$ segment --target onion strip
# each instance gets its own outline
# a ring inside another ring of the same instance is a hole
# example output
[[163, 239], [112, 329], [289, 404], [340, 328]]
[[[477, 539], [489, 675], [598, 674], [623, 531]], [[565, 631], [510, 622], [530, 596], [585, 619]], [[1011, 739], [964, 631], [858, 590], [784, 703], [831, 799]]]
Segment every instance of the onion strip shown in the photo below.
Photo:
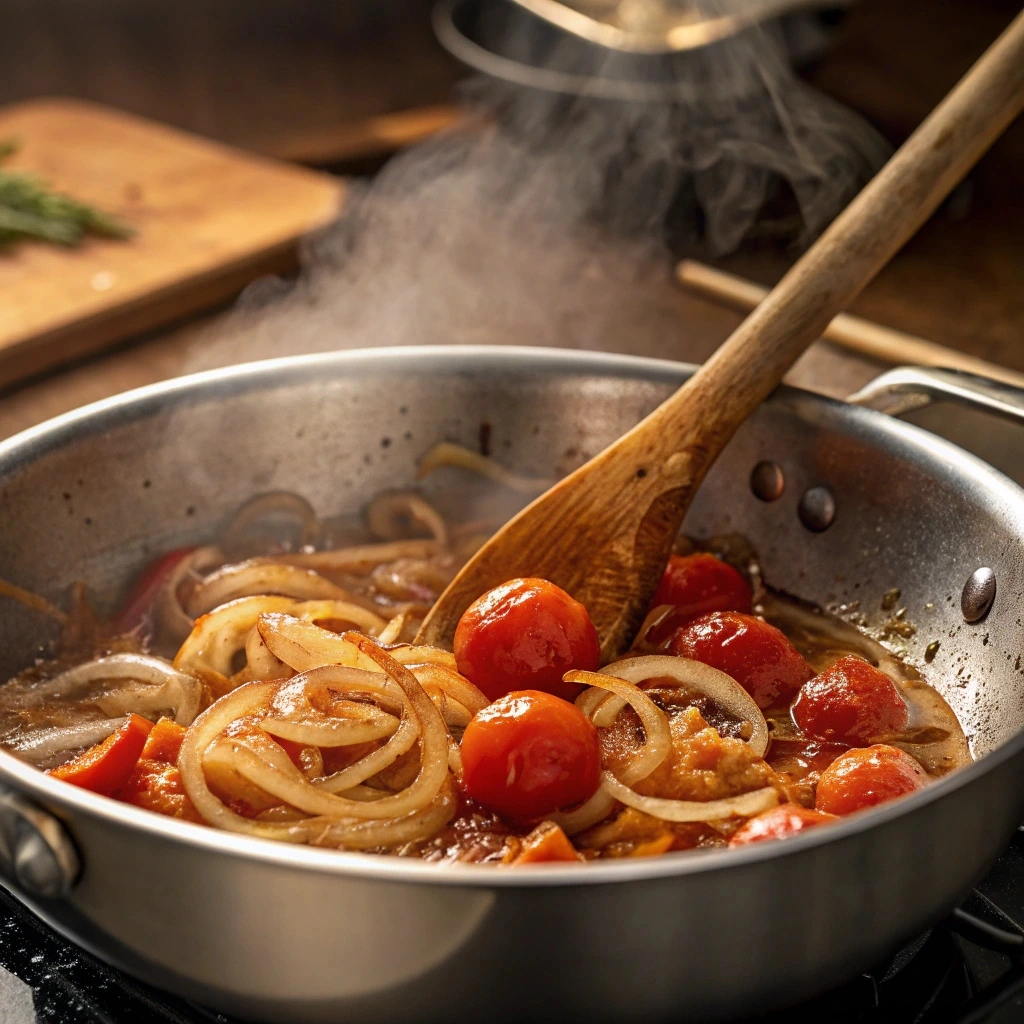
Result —
[[347, 596], [345, 591], [313, 570], [291, 565], [265, 561], [260, 559], [224, 566], [206, 577], [195, 589], [185, 603], [186, 613], [194, 618], [239, 597], [279, 595], [301, 600], [331, 599], [344, 600]]
[[422, 479], [443, 466], [457, 467], [483, 476], [511, 490], [523, 493], [536, 494], [548, 489], [554, 481], [543, 478], [531, 478], [514, 473], [490, 458], [457, 444], [442, 441], [429, 450], [420, 462], [417, 471], [417, 478]]
[[601, 777], [601, 791], [625, 805], [659, 819], [678, 823], [719, 821], [734, 816], [750, 817], [775, 806], [780, 802], [776, 788], [769, 786], [733, 797], [707, 801], [690, 801], [658, 798], [642, 795], [625, 785], [609, 771], [603, 770]]
[[[749, 694], [729, 675], [700, 662], [679, 657], [648, 655], [612, 663], [601, 670], [601, 674], [612, 675], [638, 685], [650, 679], [668, 678], [707, 697], [729, 714], [752, 725], [753, 731], [747, 742], [759, 757], [763, 757], [768, 747], [769, 731], [763, 714]], [[591, 708], [588, 701], [586, 712], [598, 727], [609, 726], [625, 702], [621, 696], [603, 700], [599, 707]]]

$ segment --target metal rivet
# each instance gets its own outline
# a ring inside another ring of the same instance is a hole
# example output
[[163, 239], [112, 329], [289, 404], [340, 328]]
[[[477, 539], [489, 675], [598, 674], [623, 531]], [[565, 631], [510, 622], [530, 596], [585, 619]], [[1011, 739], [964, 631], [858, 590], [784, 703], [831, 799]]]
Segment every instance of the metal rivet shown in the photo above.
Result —
[[752, 471], [750, 479], [750, 486], [753, 493], [757, 498], [765, 502], [771, 502], [780, 498], [784, 490], [785, 484], [784, 476], [781, 468], [777, 463], [767, 460], [758, 463]]
[[814, 532], [821, 532], [829, 528], [834, 520], [836, 512], [836, 504], [834, 496], [828, 487], [821, 485], [807, 490], [801, 498], [798, 507], [799, 518], [805, 527]]
[[994, 571], [987, 567], [982, 567], [975, 570], [966, 581], [963, 588], [961, 598], [961, 608], [964, 619], [969, 623], [974, 623], [983, 619], [990, 609], [994, 600], [996, 589], [996, 577]]

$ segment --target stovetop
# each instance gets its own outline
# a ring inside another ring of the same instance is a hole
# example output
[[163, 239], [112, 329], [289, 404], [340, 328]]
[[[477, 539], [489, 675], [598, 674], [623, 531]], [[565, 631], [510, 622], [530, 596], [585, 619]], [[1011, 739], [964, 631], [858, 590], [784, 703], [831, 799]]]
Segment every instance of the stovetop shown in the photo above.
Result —
[[[1024, 1019], [1024, 833], [1023, 829], [987, 877], [944, 923], [910, 943], [893, 958], [826, 995], [789, 1010], [758, 1019], [759, 1024], [1018, 1024]], [[130, 978], [66, 942], [0, 888], [0, 1024], [242, 1024], [197, 1005], [163, 993]]]

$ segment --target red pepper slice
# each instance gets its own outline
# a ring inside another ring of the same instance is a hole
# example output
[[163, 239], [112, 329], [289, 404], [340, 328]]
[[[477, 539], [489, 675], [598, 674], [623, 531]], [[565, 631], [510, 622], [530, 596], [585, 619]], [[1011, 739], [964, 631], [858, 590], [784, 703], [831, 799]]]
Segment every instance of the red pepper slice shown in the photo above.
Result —
[[195, 547], [183, 547], [168, 552], [150, 563], [136, 580], [114, 622], [115, 631], [119, 634], [128, 633], [138, 628], [147, 618], [158, 593], [168, 576], [181, 561], [195, 550]]
[[139, 759], [149, 734], [153, 727], [152, 723], [138, 715], [132, 714], [127, 722], [111, 735], [73, 760], [47, 772], [54, 777], [91, 791], [103, 794], [111, 794], [127, 781]]

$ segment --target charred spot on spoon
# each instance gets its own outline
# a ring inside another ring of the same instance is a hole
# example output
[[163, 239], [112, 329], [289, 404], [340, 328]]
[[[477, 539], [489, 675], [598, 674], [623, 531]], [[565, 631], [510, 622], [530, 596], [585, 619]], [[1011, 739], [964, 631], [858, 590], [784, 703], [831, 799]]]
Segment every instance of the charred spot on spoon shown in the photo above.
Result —
[[828, 529], [833, 523], [836, 512], [836, 504], [834, 496], [828, 486], [820, 485], [808, 489], [802, 496], [798, 506], [798, 514], [801, 521], [806, 528], [813, 532], [822, 532]]
[[785, 480], [781, 467], [775, 462], [768, 460], [763, 460], [755, 465], [750, 478], [750, 486], [753, 493], [760, 501], [771, 502], [778, 500], [782, 495], [785, 487]]
[[961, 608], [964, 619], [969, 623], [974, 623], [982, 620], [991, 608], [996, 592], [996, 579], [994, 571], [988, 567], [980, 567], [973, 572], [964, 584], [961, 596]]
[[637, 469], [636, 474], [636, 479], [641, 479], [645, 478], [647, 474], [647, 470], [641, 467]]

